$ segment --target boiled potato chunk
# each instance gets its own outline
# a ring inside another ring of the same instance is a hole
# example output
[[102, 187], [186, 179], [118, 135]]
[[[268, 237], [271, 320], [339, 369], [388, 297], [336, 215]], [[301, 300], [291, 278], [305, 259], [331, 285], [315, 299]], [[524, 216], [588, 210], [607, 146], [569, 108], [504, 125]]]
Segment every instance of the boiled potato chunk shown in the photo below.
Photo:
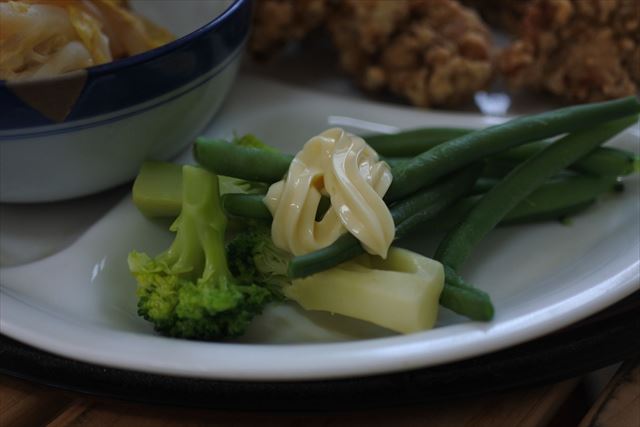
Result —
[[302, 279], [297, 279], [285, 289], [286, 296], [300, 304], [304, 309], [327, 311], [367, 321], [400, 333], [409, 333], [432, 328], [438, 315], [439, 300], [444, 284], [444, 270], [442, 264], [419, 254], [399, 248], [391, 248], [386, 260], [370, 255], [364, 255], [334, 268]]

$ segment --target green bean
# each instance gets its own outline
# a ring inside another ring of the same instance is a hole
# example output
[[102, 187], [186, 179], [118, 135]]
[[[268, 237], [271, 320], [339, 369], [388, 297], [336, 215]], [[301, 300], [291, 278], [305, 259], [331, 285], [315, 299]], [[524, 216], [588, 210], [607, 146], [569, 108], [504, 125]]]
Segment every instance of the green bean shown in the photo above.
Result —
[[589, 174], [603, 176], [625, 176], [637, 172], [638, 157], [627, 151], [609, 147], [600, 147], [600, 148], [576, 162], [573, 169]]
[[266, 205], [264, 204], [263, 200], [265, 196], [264, 194], [255, 194], [229, 193], [221, 196], [221, 205], [226, 215], [230, 217], [238, 217], [250, 219], [271, 220], [272, 216]]
[[579, 175], [551, 181], [541, 186], [525, 198], [502, 219], [501, 224], [511, 224], [560, 218], [581, 208], [586, 204], [591, 204], [594, 199], [603, 194], [614, 189], [617, 182], [616, 177], [595, 177]]
[[474, 129], [452, 128], [419, 128], [392, 134], [368, 135], [362, 137], [376, 152], [382, 156], [391, 157], [412, 157], [438, 145], [442, 143], [469, 133]]
[[[546, 183], [536, 190], [510, 212], [506, 216], [500, 224], [517, 224], [538, 221], [554, 220], [581, 211], [585, 203], [614, 188], [617, 181], [612, 177], [595, 177], [576, 175], [569, 175]], [[479, 178], [469, 193], [468, 197], [461, 198], [436, 217], [424, 222], [423, 229], [432, 229], [436, 231], [445, 231], [450, 229], [462, 220], [467, 213], [475, 206], [483, 194], [487, 192], [497, 184], [499, 180], [487, 178]], [[233, 193], [221, 195], [222, 206], [227, 216], [252, 219], [271, 220], [271, 215], [263, 201], [264, 195], [260, 194], [252, 194]]]
[[471, 195], [482, 194], [487, 192], [496, 185], [499, 181], [498, 179], [486, 177], [483, 172], [481, 177], [477, 180], [469, 194]]
[[385, 161], [393, 171], [395, 169], [399, 167], [403, 167], [410, 159], [411, 158], [399, 157], [382, 157], [381, 160]]
[[[513, 224], [556, 219], [581, 211], [592, 203], [593, 199], [615, 186], [615, 180], [607, 177], [600, 178], [579, 176], [574, 176], [546, 183], [535, 191], [504, 217], [500, 224]], [[424, 218], [428, 211], [421, 211], [421, 206], [430, 205], [429, 201], [411, 198], [406, 203], [396, 203], [391, 209], [397, 224], [397, 237], [401, 238], [418, 223], [423, 222], [422, 230], [446, 231], [456, 226], [478, 202], [481, 196], [475, 196], [461, 198], [432, 219]], [[267, 220], [271, 220], [271, 215], [263, 202], [263, 195], [225, 194], [222, 198], [222, 206], [228, 216]], [[355, 238], [344, 235], [332, 245], [331, 253], [342, 255], [330, 261], [330, 266], [335, 265], [336, 260], [347, 260], [362, 253], [362, 249]], [[419, 196], [425, 197], [434, 193], [422, 191]], [[315, 267], [320, 271], [324, 265], [319, 265]]]
[[491, 302], [489, 295], [483, 291], [468, 284], [451, 268], [445, 266], [445, 285], [440, 296], [440, 304], [445, 307], [459, 314], [466, 316], [473, 320], [485, 321], [492, 320], [494, 313], [494, 308]]
[[488, 321], [493, 318], [494, 310], [489, 296], [483, 291], [473, 287], [463, 288], [453, 286], [445, 280], [445, 284], [441, 293], [439, 303], [444, 307], [473, 320], [484, 321]]
[[[611, 147], [599, 147], [571, 165], [570, 169], [576, 171], [595, 176], [626, 176], [630, 174], [640, 172], [640, 158], [629, 151]], [[518, 164], [545, 148], [552, 141], [538, 141], [525, 144], [505, 151], [485, 160], [485, 169], [483, 173], [485, 177], [501, 178], [505, 176]], [[383, 157], [392, 169], [403, 167], [412, 159], [408, 157]], [[420, 150], [415, 155], [425, 152]]]
[[435, 217], [422, 223], [420, 227], [419, 233], [439, 233], [449, 231], [459, 224], [465, 217], [477, 204], [484, 194], [477, 194], [461, 198]]
[[498, 158], [485, 159], [482, 175], [483, 177], [496, 180], [500, 180], [510, 173], [521, 161], [515, 161]]
[[570, 205], [561, 206], [553, 210], [549, 210], [536, 212], [535, 211], [528, 215], [513, 215], [509, 214], [500, 222], [499, 226], [515, 225], [526, 224], [536, 222], [554, 221], [555, 220], [566, 224], [567, 219], [584, 211], [596, 203], [596, 199], [593, 198]]
[[[415, 215], [420, 215], [424, 214], [423, 207], [431, 205], [436, 194], [444, 193], [450, 189], [455, 193], [463, 184], [467, 190], [468, 179], [472, 179], [475, 181], [479, 167], [471, 168], [464, 172], [456, 174], [456, 177], [450, 180], [449, 185], [443, 185], [436, 187], [442, 190], [436, 192], [436, 188], [421, 191], [402, 201], [398, 202], [391, 206], [390, 210], [395, 224], [400, 224]], [[251, 219], [271, 220], [272, 216], [263, 201], [265, 195], [257, 194], [229, 193], [221, 196], [222, 207], [226, 214], [231, 217], [241, 217]], [[443, 198], [447, 199], [447, 194], [443, 194]], [[411, 220], [416, 221], [417, 217]]]
[[[392, 134], [366, 136], [364, 138], [384, 159], [393, 168], [400, 166], [404, 162], [440, 144], [463, 135], [471, 133], [474, 129], [450, 128], [423, 128]], [[610, 147], [599, 147], [572, 165], [572, 169], [585, 173], [595, 175], [625, 176], [640, 171], [640, 159], [628, 151]], [[490, 169], [496, 172], [490, 175], [501, 177], [505, 175], [518, 163], [523, 161], [545, 148], [552, 141], [536, 141], [512, 148], [496, 155], [493, 159], [489, 159]]]
[[[260, 181], [270, 183], [280, 180], [286, 173], [293, 156], [249, 147], [230, 144], [223, 140], [198, 138], [194, 146], [194, 156], [201, 165], [219, 174], [254, 181]], [[409, 167], [411, 158], [403, 157], [398, 158], [393, 156], [421, 155], [426, 156], [425, 150], [449, 144], [449, 138], [465, 134], [467, 139], [479, 132], [472, 132], [468, 129], [444, 128], [425, 128], [388, 135], [377, 135], [368, 137], [374, 147], [392, 167], [395, 180]], [[599, 148], [575, 164], [573, 168], [583, 172], [598, 175], [615, 175], [622, 176], [640, 170], [640, 159], [628, 152], [612, 148]], [[514, 164], [529, 157], [547, 145], [548, 141], [539, 141], [502, 151], [489, 161], [491, 176], [502, 177], [511, 170]], [[450, 148], [454, 157], [459, 147]], [[476, 141], [474, 145], [482, 145]], [[393, 200], [394, 196], [387, 196]], [[439, 154], [435, 152], [430, 156]]]
[[328, 246], [308, 254], [294, 257], [289, 263], [288, 272], [288, 276], [292, 278], [299, 278], [308, 276], [321, 271], [327, 270], [351, 259], [365, 252], [358, 239], [350, 233], [346, 233], [339, 237], [335, 242]]
[[224, 175], [252, 181], [271, 183], [281, 180], [287, 172], [293, 156], [246, 146], [236, 145], [220, 139], [208, 139], [200, 136], [194, 144], [194, 157], [199, 164], [219, 175]]
[[[637, 161], [637, 157], [630, 152], [612, 147], [599, 147], [577, 161], [571, 167], [571, 169], [591, 175], [604, 176], [625, 176], [634, 172], [634, 167]], [[496, 162], [503, 165], [509, 164], [514, 165], [525, 160], [539, 152], [552, 142], [546, 141], [540, 141], [514, 148], [499, 154], [493, 159], [489, 160], [489, 163]]]
[[[451, 190], [447, 191], [447, 187], [443, 186], [442, 194], [440, 200], [436, 199], [436, 194], [432, 191], [421, 191], [408, 198], [398, 202], [391, 207], [391, 212], [394, 219], [396, 239], [404, 237], [417, 225], [432, 218], [449, 206], [462, 196], [467, 193], [473, 182], [465, 181], [461, 177], [458, 182], [453, 180], [449, 183]], [[477, 175], [477, 167], [476, 170], [466, 171], [466, 178], [473, 181]]]
[[[467, 257], [471, 249], [484, 235], [502, 220], [508, 220], [509, 214], [514, 218], [531, 217], [534, 212], [538, 215], [551, 212], [557, 215], [559, 208], [567, 209], [568, 204], [572, 203], [571, 209], [581, 209], [587, 206], [598, 193], [611, 189], [615, 183], [615, 178], [595, 178], [578, 176], [548, 183], [545, 187], [540, 187], [541, 183], [576, 160], [596, 146], [604, 142], [633, 123], [633, 117], [605, 124], [596, 128], [569, 135], [549, 146], [523, 163], [504, 179], [493, 187], [486, 196], [482, 197], [453, 231], [447, 235], [436, 252], [436, 257], [445, 265], [445, 285], [439, 303], [455, 312], [476, 320], [490, 320], [493, 316], [493, 306], [483, 292], [467, 284], [455, 271]], [[537, 186], [538, 190], [532, 193]]]
[[[390, 209], [396, 228], [396, 238], [401, 238], [413, 227], [418, 223], [433, 217], [468, 191], [477, 177], [478, 168], [470, 168], [460, 172], [428, 189], [419, 192], [404, 200], [393, 205]], [[350, 234], [345, 234], [330, 246], [308, 254], [294, 257], [289, 264], [289, 276], [293, 278], [304, 277], [328, 269], [365, 252], [357, 238]]]
[[[267, 220], [271, 221], [272, 217], [270, 212], [263, 201], [265, 194], [260, 194], [229, 193], [221, 195], [221, 201], [222, 207], [226, 215], [230, 217], [234, 217], [250, 219]], [[330, 199], [323, 197], [320, 201], [318, 208], [318, 214], [315, 220], [319, 220], [330, 206]]]
[[[640, 158], [629, 151], [611, 147], [599, 147], [570, 166], [571, 170], [595, 176], [624, 176], [640, 172]], [[545, 148], [551, 141], [539, 141], [530, 143], [505, 151], [485, 160], [485, 168], [483, 172], [483, 177], [501, 178], [505, 176], [518, 164]], [[411, 158], [401, 157], [403, 158], [392, 157], [383, 159], [394, 169], [405, 165]]]
[[393, 171], [394, 180], [385, 198], [389, 200], [398, 200], [424, 186], [451, 172], [483, 158], [522, 144], [581, 129], [586, 125], [595, 125], [640, 112], [640, 103], [633, 96], [619, 100], [569, 107], [540, 114], [518, 118], [502, 124], [476, 131], [441, 144], [413, 158], [408, 164]]
[[637, 121], [637, 115], [610, 122], [600, 126], [586, 128], [566, 136], [550, 145], [518, 166], [506, 177], [485, 195], [458, 226], [444, 238], [436, 252], [436, 258], [454, 269], [458, 269], [468, 256], [475, 245], [515, 207], [545, 181], [626, 128]]
[[[566, 202], [559, 206], [535, 205], [527, 205], [519, 213], [517, 208], [526, 202], [523, 202], [501, 220], [498, 226], [514, 225], [557, 220], [561, 221], [571, 216], [578, 214], [594, 204], [596, 200], [595, 197], [571, 203]], [[441, 232], [449, 231], [459, 224], [465, 217], [477, 204], [482, 196], [478, 195], [461, 199], [440, 215], [422, 224], [422, 229], [426, 231]]]
[[[614, 177], [596, 177], [575, 175], [553, 180], [544, 184], [534, 191], [509, 212], [501, 221], [499, 225], [519, 224], [543, 221], [556, 220], [579, 213], [594, 203], [595, 199], [606, 192], [614, 190], [617, 184]], [[483, 194], [473, 194], [473, 195], [460, 199], [434, 218], [424, 222], [421, 226], [421, 230], [437, 232], [449, 231], [462, 221], [469, 212], [478, 204]]]

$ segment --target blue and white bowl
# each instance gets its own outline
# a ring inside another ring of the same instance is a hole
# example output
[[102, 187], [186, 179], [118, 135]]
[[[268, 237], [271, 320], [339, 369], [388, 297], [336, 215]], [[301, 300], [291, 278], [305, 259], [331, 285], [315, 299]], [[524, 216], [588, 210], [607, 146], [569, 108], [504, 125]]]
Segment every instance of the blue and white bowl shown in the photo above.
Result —
[[125, 183], [135, 176], [142, 161], [149, 158], [168, 159], [185, 149], [209, 122], [220, 107], [234, 80], [249, 32], [251, 17], [251, 0], [166, 0], [160, 1], [132, 0], [133, 7], [147, 17], [170, 30], [178, 37], [175, 41], [147, 52], [110, 63], [47, 79], [19, 82], [0, 81], [0, 202], [45, 202], [83, 196]]

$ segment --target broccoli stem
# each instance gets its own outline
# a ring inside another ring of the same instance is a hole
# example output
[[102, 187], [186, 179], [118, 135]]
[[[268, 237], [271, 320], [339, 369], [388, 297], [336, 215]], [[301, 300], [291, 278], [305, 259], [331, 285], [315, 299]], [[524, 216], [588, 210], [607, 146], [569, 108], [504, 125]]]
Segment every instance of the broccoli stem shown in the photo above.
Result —
[[[224, 240], [224, 235], [226, 228], [227, 220], [220, 207], [219, 185], [217, 176], [197, 167], [189, 166], [183, 166], [183, 204], [181, 214], [193, 218], [188, 224], [184, 238], [189, 242], [200, 242], [200, 245], [183, 252], [191, 254], [194, 249], [196, 254], [191, 256], [204, 255], [204, 267], [200, 275], [203, 279], [208, 280], [221, 276], [230, 276], [227, 264], [225, 251], [221, 249], [221, 244]], [[179, 243], [177, 238], [175, 243]]]
[[135, 205], [139, 211], [148, 217], [175, 217], [179, 215], [182, 204], [182, 166], [177, 164], [153, 161], [145, 161], [142, 166], [134, 182], [132, 190], [132, 198]]
[[198, 167], [184, 166], [182, 170], [182, 208], [179, 216], [170, 228], [176, 233], [174, 241], [166, 251], [154, 258], [139, 252], [131, 252], [128, 259], [129, 267], [137, 282], [138, 308], [139, 315], [152, 322], [158, 331], [171, 336], [195, 339], [213, 339], [242, 335], [254, 316], [260, 312], [264, 306], [274, 299], [272, 291], [258, 284], [239, 281], [229, 272], [224, 244], [224, 237], [227, 221], [220, 205], [218, 177]]

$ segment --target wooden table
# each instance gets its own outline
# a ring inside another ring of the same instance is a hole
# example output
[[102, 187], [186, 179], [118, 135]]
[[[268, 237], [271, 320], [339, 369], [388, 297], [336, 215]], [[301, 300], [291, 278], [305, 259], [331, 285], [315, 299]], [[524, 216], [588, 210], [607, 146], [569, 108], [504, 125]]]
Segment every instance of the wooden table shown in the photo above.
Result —
[[188, 426], [211, 425], [264, 425], [291, 426], [375, 425], [412, 426], [427, 425], [431, 427], [458, 426], [480, 427], [487, 426], [561, 427], [570, 426], [589, 427], [640, 427], [640, 359], [625, 363], [601, 393], [595, 404], [589, 406], [580, 377], [545, 386], [441, 403], [352, 411], [313, 413], [279, 413], [231, 411], [147, 405], [102, 398], [50, 388], [7, 376], [0, 376], [0, 427], [11, 427], [47, 425], [52, 427], [107, 426]]

